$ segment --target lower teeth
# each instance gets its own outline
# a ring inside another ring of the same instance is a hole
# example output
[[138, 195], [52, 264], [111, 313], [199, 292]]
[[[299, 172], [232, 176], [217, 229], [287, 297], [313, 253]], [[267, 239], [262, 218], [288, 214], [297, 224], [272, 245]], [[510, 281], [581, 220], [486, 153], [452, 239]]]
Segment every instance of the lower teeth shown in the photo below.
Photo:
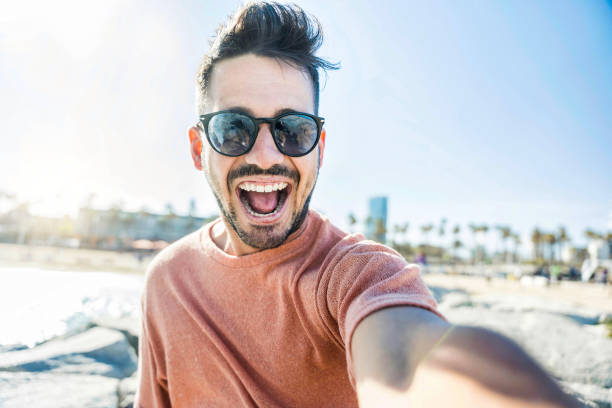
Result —
[[248, 203], [249, 202], [244, 202], [245, 206], [250, 214], [257, 217], [264, 217], [273, 215], [277, 213], [280, 206], [278, 204], [277, 206], [273, 212], [269, 213], [261, 214], [263, 213], [258, 213], [253, 210]]
[[256, 217], [268, 217], [277, 214], [279, 210], [283, 207], [285, 202], [287, 198], [287, 194], [282, 192], [280, 193], [276, 207], [273, 212], [267, 213], [258, 213], [250, 206], [249, 202], [246, 197], [242, 196], [240, 198], [248, 212], [252, 215]]

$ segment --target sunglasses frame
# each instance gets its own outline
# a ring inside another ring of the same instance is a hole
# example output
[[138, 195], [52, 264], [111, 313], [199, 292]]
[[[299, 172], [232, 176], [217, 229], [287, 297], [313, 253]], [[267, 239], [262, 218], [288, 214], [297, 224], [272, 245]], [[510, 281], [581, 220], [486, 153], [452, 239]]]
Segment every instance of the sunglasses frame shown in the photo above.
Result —
[[[249, 153], [254, 145], [259, 134], [259, 128], [262, 123], [269, 123], [274, 142], [278, 150], [284, 155], [292, 157], [301, 157], [310, 153], [317, 145], [319, 141], [325, 121], [324, 118], [312, 114], [295, 111], [287, 111], [271, 118], [256, 118], [242, 111], [230, 110], [223, 110], [202, 115], [199, 116], [200, 120], [199, 122], [202, 126], [209, 144], [219, 154], [230, 157], [238, 157], [243, 155]], [[254, 123], [257, 130], [248, 149], [243, 153], [235, 155], [224, 153], [218, 150], [211, 141], [209, 136], [208, 127], [210, 120], [215, 116], [223, 113], [232, 113], [239, 114], [248, 118]], [[305, 116], [314, 120], [317, 126], [317, 136], [311, 148], [303, 154], [287, 154], [281, 149], [277, 140], [275, 125], [282, 118], [291, 115]]]

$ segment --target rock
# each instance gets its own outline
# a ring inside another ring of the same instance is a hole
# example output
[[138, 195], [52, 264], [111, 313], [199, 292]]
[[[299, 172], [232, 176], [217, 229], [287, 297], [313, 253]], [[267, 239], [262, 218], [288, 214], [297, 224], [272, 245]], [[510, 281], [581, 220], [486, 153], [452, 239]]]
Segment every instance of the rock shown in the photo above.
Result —
[[440, 303], [444, 301], [449, 295], [458, 294], [469, 295], [465, 290], [457, 288], [446, 288], [441, 286], [429, 285], [428, 284], [428, 288], [434, 297], [436, 302]]
[[122, 332], [99, 327], [95, 327], [87, 331], [71, 337], [52, 340], [31, 349], [15, 351], [0, 354], [0, 370], [9, 371], [26, 371], [35, 372], [50, 371], [67, 374], [90, 374], [118, 378], [124, 378], [134, 373], [137, 367], [136, 356]]
[[463, 307], [470, 307], [473, 305], [471, 297], [468, 294], [459, 292], [453, 292], [444, 296], [442, 300], [439, 304], [439, 308], [442, 313], [449, 309]]
[[93, 408], [116, 408], [118, 404], [117, 390], [118, 380], [103, 376], [53, 373], [25, 372], [12, 372], [0, 371], [0, 406], [4, 408], [21, 408], [26, 407], [49, 408], [80, 408], [84, 407]]
[[590, 406], [601, 408], [612, 408], [612, 389], [605, 389], [592, 384], [570, 383], [563, 383], [563, 388], [572, 394], [578, 394], [578, 396], [582, 396], [588, 401], [592, 403]]
[[94, 326], [103, 327], [119, 331], [124, 334], [130, 345], [137, 355], [138, 352], [138, 340], [141, 328], [139, 319], [135, 317], [124, 317], [120, 318], [102, 317], [97, 317], [92, 322]]
[[[503, 334], [514, 340], [518, 343], [556, 378], [567, 391], [580, 397], [587, 406], [612, 408], [612, 341], [609, 337], [612, 314], [556, 298], [541, 296], [533, 296], [519, 293], [515, 294], [485, 293], [470, 296], [461, 290], [438, 287], [429, 286], [439, 304], [439, 309], [451, 323], [486, 327]], [[546, 286], [547, 282], [545, 278], [528, 276], [521, 280], [522, 286]]]
[[488, 295], [483, 294], [476, 295], [471, 298], [474, 305], [490, 308], [495, 311], [504, 312], [524, 312], [539, 311], [566, 316], [583, 325], [593, 325], [597, 324], [600, 313], [599, 311], [584, 307], [580, 307], [551, 299], [532, 296], [500, 295]]
[[603, 313], [599, 316], [598, 321], [599, 324], [612, 324], [612, 313], [606, 312], [604, 313]]
[[134, 373], [131, 377], [121, 380], [118, 390], [119, 402], [119, 408], [132, 408], [135, 395], [137, 390], [138, 382], [137, 373]]
[[[583, 329], [583, 325], [571, 317], [565, 315], [535, 310], [519, 312], [501, 311], [486, 307], [477, 306], [473, 308], [457, 308], [446, 311], [446, 316], [451, 323], [483, 326], [504, 334], [520, 344], [556, 378], [572, 384], [590, 385], [604, 389], [612, 387], [612, 340]], [[580, 389], [574, 388], [580, 393]]]

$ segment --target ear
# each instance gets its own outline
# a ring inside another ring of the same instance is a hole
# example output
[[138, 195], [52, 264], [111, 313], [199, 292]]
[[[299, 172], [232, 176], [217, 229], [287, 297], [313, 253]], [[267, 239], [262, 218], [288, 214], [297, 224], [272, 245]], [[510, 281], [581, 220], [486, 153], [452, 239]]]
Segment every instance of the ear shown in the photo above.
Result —
[[194, 126], [189, 129], [188, 133], [190, 144], [190, 150], [194, 165], [198, 170], [202, 170], [202, 145], [201, 134], [200, 129], [196, 126]]
[[326, 131], [327, 130], [323, 129], [322, 130], [319, 143], [319, 156], [320, 154], [319, 161], [319, 168], [322, 166], [324, 153], [325, 145]]

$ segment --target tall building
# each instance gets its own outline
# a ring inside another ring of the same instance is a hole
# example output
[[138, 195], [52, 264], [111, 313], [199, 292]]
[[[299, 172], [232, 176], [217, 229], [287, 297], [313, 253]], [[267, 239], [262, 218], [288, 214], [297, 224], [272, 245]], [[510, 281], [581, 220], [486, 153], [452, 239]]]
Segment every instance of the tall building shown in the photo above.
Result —
[[383, 196], [374, 197], [369, 200], [369, 213], [366, 222], [366, 238], [374, 240], [382, 243], [386, 242], [387, 222], [387, 197]]

